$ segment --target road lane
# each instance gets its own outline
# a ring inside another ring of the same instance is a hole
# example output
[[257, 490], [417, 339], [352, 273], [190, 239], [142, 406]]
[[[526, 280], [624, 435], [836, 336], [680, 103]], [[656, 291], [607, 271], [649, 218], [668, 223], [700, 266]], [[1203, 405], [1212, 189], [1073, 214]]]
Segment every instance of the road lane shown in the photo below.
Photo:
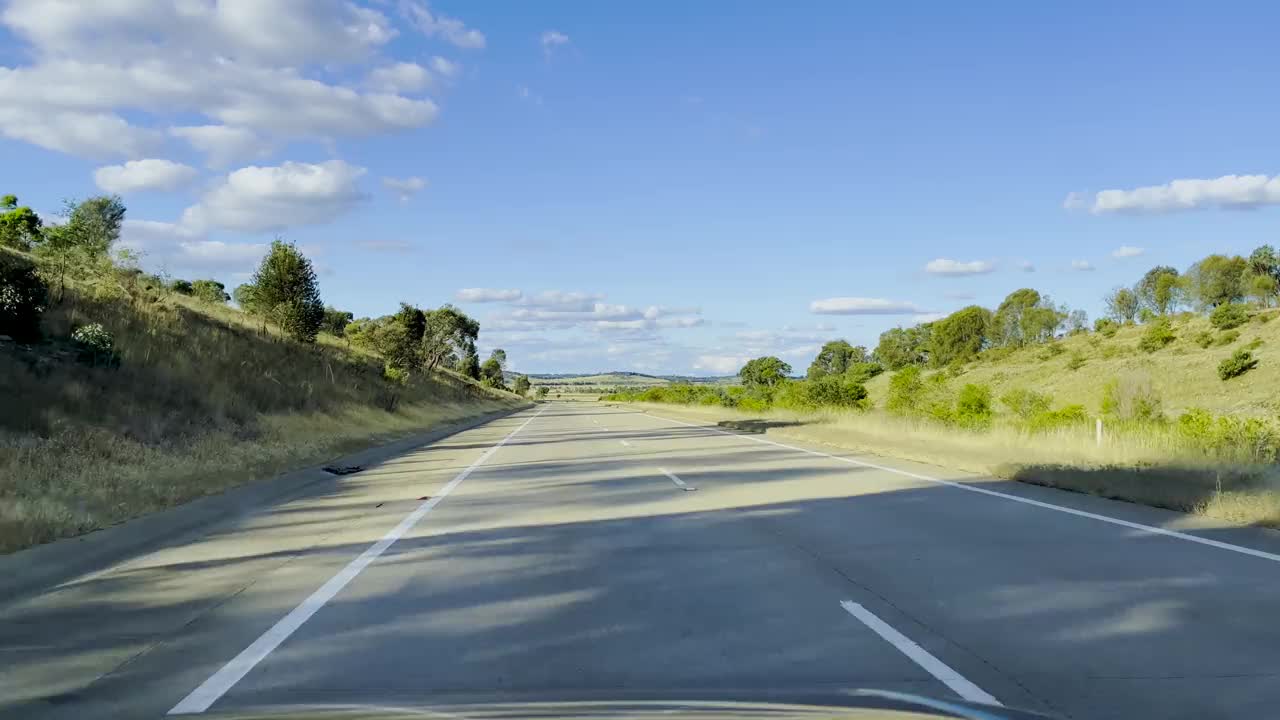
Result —
[[[967, 683], [1005, 703], [1080, 717], [1234, 718], [1267, 715], [1280, 699], [1280, 636], [1270, 619], [1280, 600], [1280, 568], [1270, 561], [949, 487], [889, 471], [900, 469], [1156, 526], [1185, 521], [1179, 515], [1040, 488], [982, 481], [911, 463], [880, 459], [871, 468], [596, 404], [553, 403], [304, 623], [213, 705], [215, 710], [284, 702], [429, 701], [522, 695], [607, 697], [643, 691], [708, 691], [732, 698], [735, 689], [820, 690], [870, 686], [950, 697]], [[207, 679], [441, 486], [533, 414], [525, 412], [354, 476], [340, 494], [287, 504], [186, 547], [171, 549], [24, 607], [0, 610], [4, 659], [28, 660], [29, 666], [0, 673], [0, 679], [30, 698], [52, 688], [62, 693], [23, 717], [157, 716]], [[50, 679], [55, 670], [87, 663], [102, 677], [69, 691]], [[1280, 548], [1271, 534], [1226, 529], [1214, 537], [1271, 552]], [[918, 662], [927, 655], [965, 681], [948, 684]], [[848, 602], [893, 630], [883, 633], [846, 611]], [[61, 620], [73, 630], [66, 640], [49, 641], [47, 627]], [[699, 492], [680, 492], [674, 476]]]

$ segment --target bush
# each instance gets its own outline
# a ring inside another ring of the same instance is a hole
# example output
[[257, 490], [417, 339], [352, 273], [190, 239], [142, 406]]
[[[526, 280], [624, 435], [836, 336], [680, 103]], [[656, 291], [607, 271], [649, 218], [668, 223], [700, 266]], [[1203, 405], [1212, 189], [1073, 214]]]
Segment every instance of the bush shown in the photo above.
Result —
[[1256, 418], [1243, 418], [1227, 416], [1215, 416], [1205, 410], [1192, 408], [1179, 417], [1176, 428], [1178, 434], [1209, 454], [1257, 462], [1274, 463], [1280, 455], [1280, 432], [1275, 427]]
[[1037, 356], [1042, 361], [1048, 361], [1064, 353], [1065, 349], [1061, 343], [1057, 342], [1049, 342]]
[[79, 327], [74, 330], [71, 337], [79, 351], [79, 359], [95, 366], [112, 366], [118, 364], [118, 360], [114, 352], [114, 338], [101, 324], [91, 323]]
[[1099, 333], [1105, 337], [1110, 338], [1114, 336], [1118, 330], [1119, 326], [1117, 322], [1110, 318], [1100, 318], [1095, 321], [1094, 328], [1095, 332]]
[[1210, 314], [1209, 319], [1211, 324], [1216, 328], [1223, 330], [1239, 327], [1249, 320], [1249, 311], [1245, 305], [1238, 303], [1226, 303], [1216, 307]]
[[1023, 420], [1028, 420], [1037, 415], [1048, 411], [1052, 403], [1052, 396], [1021, 388], [1014, 388], [1001, 396], [1000, 401], [1014, 414]]
[[1234, 342], [1238, 339], [1240, 334], [1238, 330], [1228, 330], [1221, 333], [1216, 339], [1214, 343], [1217, 346], [1225, 346]]
[[974, 428], [984, 428], [990, 425], [993, 417], [992, 404], [992, 392], [989, 386], [971, 383], [964, 386], [957, 395], [955, 413], [955, 422], [965, 427]]
[[885, 407], [889, 412], [900, 414], [911, 414], [918, 411], [924, 383], [921, 369], [917, 366], [908, 366], [898, 371], [890, 378]]
[[189, 284], [190, 288], [189, 294], [202, 301], [213, 304], [224, 304], [231, 299], [230, 295], [225, 292], [225, 287], [222, 283], [215, 280], [197, 280]]
[[873, 362], [851, 363], [845, 373], [846, 378], [854, 381], [863, 383], [883, 373], [885, 368], [879, 363]]
[[1252, 357], [1252, 353], [1242, 349], [1236, 351], [1233, 355], [1220, 363], [1218, 367], [1218, 374], [1221, 380], [1225, 381], [1244, 374], [1258, 365], [1258, 360]]
[[1113, 379], [1104, 386], [1101, 407], [1103, 413], [1123, 420], [1156, 421], [1163, 419], [1161, 398], [1153, 388], [1149, 376], [1134, 374]]
[[1153, 353], [1165, 347], [1177, 339], [1172, 329], [1172, 325], [1167, 317], [1163, 317], [1148, 326], [1138, 344], [1139, 349], [1148, 353]]
[[171, 282], [169, 289], [176, 293], [189, 296], [193, 294], [193, 283], [182, 279], [178, 279]]
[[817, 407], [827, 406], [844, 408], [865, 409], [868, 393], [864, 385], [856, 380], [845, 377], [827, 376], [797, 384], [803, 386], [807, 401]]
[[1029, 429], [1039, 432], [1051, 430], [1059, 428], [1086, 424], [1090, 419], [1084, 405], [1072, 404], [1057, 410], [1043, 412], [1032, 417], [1028, 424]]
[[6, 335], [20, 341], [34, 341], [40, 338], [40, 319], [48, 304], [48, 288], [38, 275], [34, 265], [25, 259], [0, 250], [0, 335]]
[[1243, 346], [1243, 349], [1248, 350], [1254, 350], [1260, 347], [1264, 344], [1264, 340], [1259, 336]]
[[1206, 330], [1199, 333], [1195, 336], [1194, 341], [1200, 348], [1207, 348], [1214, 342], [1214, 334], [1210, 331]]
[[1086, 360], [1083, 354], [1077, 351], [1071, 354], [1066, 364], [1067, 369], [1074, 371], [1079, 369], [1086, 364]]

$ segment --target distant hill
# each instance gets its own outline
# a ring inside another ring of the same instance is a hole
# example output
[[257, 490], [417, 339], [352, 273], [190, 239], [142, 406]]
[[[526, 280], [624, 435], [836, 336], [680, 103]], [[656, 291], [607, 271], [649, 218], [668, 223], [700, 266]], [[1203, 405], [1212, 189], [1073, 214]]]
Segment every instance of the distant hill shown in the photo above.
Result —
[[536, 373], [528, 375], [531, 384], [584, 392], [592, 392], [623, 387], [646, 387], [663, 385], [676, 382], [725, 384], [736, 379], [731, 377], [659, 376], [629, 371], [612, 371], [593, 374], [553, 373]]

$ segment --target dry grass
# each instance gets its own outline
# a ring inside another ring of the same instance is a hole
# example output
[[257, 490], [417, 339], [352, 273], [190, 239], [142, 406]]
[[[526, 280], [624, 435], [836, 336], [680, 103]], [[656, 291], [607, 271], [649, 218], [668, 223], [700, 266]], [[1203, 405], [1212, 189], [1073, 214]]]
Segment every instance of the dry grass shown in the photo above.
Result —
[[[0, 345], [0, 516], [0, 553], [90, 530], [375, 443], [522, 402], [510, 394], [489, 390], [448, 372], [398, 385], [384, 381], [379, 360], [345, 348], [341, 340], [328, 338], [312, 348], [284, 340], [233, 309], [205, 307], [186, 297], [135, 290], [97, 299], [73, 295], [45, 315], [43, 330], [49, 341], [33, 348]], [[75, 325], [100, 322], [114, 335], [121, 365], [117, 368], [90, 367], [78, 361], [65, 339]]]
[[1275, 467], [1214, 462], [1174, 433], [1145, 428], [1140, 432], [1110, 431], [1103, 445], [1097, 445], [1090, 428], [1069, 428], [1033, 434], [1000, 424], [986, 432], [968, 432], [878, 412], [863, 413], [834, 411], [807, 413], [777, 410], [761, 413], [746, 413], [724, 408], [635, 403], [660, 411], [743, 428], [764, 428], [769, 435], [934, 464], [962, 470], [1188, 512], [1193, 512], [1237, 523], [1280, 527], [1280, 472]]

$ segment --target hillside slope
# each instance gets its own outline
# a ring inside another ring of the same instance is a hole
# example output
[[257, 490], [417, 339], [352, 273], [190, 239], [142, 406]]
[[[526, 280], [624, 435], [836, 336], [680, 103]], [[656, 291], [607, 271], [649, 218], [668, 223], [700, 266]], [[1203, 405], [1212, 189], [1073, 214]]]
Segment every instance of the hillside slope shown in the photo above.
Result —
[[[28, 347], [0, 337], [0, 509], [0, 552], [84, 532], [242, 483], [320, 461], [356, 448], [524, 402], [511, 394], [484, 388], [451, 372], [416, 377], [401, 385], [384, 379], [381, 359], [345, 348], [341, 340], [325, 336], [313, 347], [286, 340], [234, 309], [203, 304], [183, 296], [127, 283], [97, 299], [73, 292], [43, 315], [43, 341]], [[74, 327], [97, 322], [114, 336], [115, 361], [87, 361], [69, 338]]]
[[[1137, 348], [1146, 326], [1123, 326], [1110, 339], [1096, 332], [1062, 338], [1051, 346], [1039, 345], [1017, 350], [1002, 358], [990, 353], [963, 366], [963, 372], [952, 382], [988, 384], [997, 398], [1010, 389], [1025, 388], [1053, 395], [1056, 406], [1081, 403], [1091, 412], [1099, 411], [1104, 386], [1109, 379], [1135, 374], [1149, 378], [1164, 404], [1164, 411], [1172, 416], [1195, 406], [1215, 413], [1274, 418], [1280, 411], [1280, 324], [1274, 321], [1280, 314], [1280, 309], [1262, 312], [1234, 331], [1216, 331], [1205, 316], [1183, 314], [1172, 322], [1176, 340], [1161, 350], [1149, 354]], [[1249, 347], [1259, 366], [1242, 377], [1224, 382], [1217, 375], [1217, 365], [1239, 348]], [[866, 383], [872, 401], [878, 408], [883, 406], [891, 373], [885, 373]], [[1232, 332], [1239, 332], [1236, 340], [1203, 348], [1196, 341], [1204, 333], [1210, 334], [1214, 343], [1227, 340]], [[1071, 370], [1072, 356], [1081, 358], [1083, 365]]]

